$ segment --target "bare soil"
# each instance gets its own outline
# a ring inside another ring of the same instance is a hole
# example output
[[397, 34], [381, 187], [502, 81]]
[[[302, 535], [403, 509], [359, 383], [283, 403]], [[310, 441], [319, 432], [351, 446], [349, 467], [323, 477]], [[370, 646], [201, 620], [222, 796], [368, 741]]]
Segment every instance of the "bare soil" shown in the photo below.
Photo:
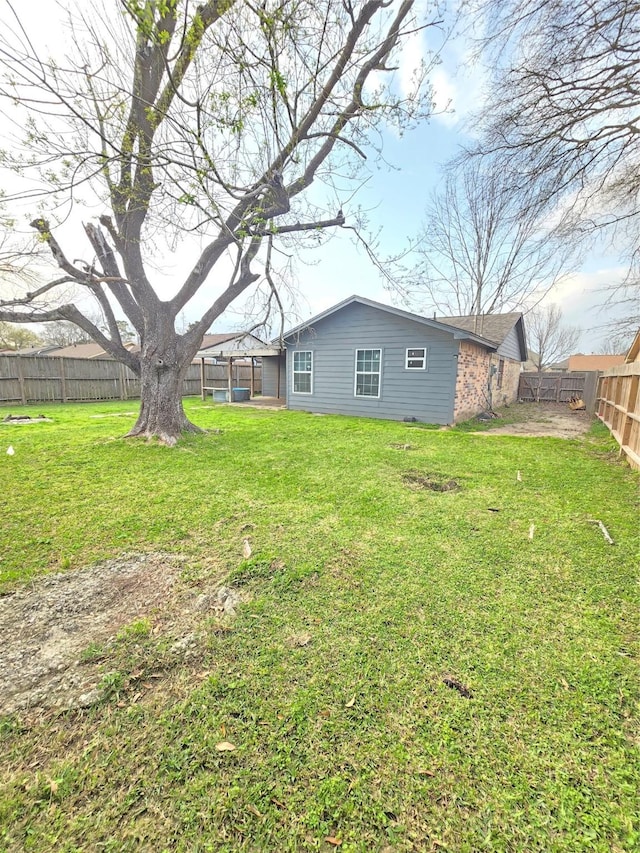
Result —
[[516, 422], [491, 428], [482, 434], [499, 435], [511, 435], [527, 437], [553, 437], [569, 439], [577, 438], [585, 434], [589, 429], [594, 417], [585, 411], [571, 411], [567, 404], [545, 403], [538, 404], [532, 403], [522, 404], [513, 404], [505, 413], [510, 419], [513, 415], [519, 417]]
[[0, 598], [0, 713], [9, 714], [23, 709], [87, 707], [103, 697], [104, 666], [100, 662], [83, 659], [83, 653], [92, 646], [109, 647], [122, 627], [144, 617], [150, 617], [155, 628], [171, 638], [176, 655], [186, 657], [196, 641], [195, 629], [207, 611], [221, 616], [233, 614], [232, 605], [238, 601], [224, 588], [189, 588], [179, 577], [185, 561], [174, 555], [152, 554], [127, 555], [83, 570], [46, 576], [24, 588]]

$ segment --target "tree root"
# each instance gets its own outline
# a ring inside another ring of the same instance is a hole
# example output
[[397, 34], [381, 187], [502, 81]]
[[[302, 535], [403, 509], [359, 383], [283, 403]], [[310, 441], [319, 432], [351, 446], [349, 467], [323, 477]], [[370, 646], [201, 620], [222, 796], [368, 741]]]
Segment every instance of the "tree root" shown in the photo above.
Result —
[[155, 429], [141, 425], [136, 424], [123, 438], [142, 438], [149, 442], [155, 440], [159, 443], [166, 446], [171, 447], [175, 446], [180, 438], [182, 434], [205, 434], [206, 431], [187, 420], [186, 420], [178, 434], [161, 429]]

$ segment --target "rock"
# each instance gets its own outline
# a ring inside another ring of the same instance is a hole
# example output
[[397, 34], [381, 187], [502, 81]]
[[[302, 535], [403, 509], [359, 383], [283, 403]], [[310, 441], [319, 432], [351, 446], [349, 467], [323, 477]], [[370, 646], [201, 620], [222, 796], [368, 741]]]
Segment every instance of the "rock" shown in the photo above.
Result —
[[170, 651], [175, 654], [180, 654], [185, 652], [196, 644], [197, 638], [195, 633], [191, 632], [178, 640], [171, 647]]
[[82, 708], [90, 706], [97, 703], [102, 697], [102, 692], [97, 688], [94, 689], [82, 694], [77, 697], [75, 705]]
[[213, 605], [212, 598], [210, 595], [203, 593], [198, 596], [193, 606], [195, 611], [205, 612], [211, 609]]
[[237, 592], [229, 587], [223, 586], [218, 590], [216, 598], [219, 607], [222, 607], [225, 615], [232, 617], [236, 615], [236, 607], [240, 602], [240, 598]]

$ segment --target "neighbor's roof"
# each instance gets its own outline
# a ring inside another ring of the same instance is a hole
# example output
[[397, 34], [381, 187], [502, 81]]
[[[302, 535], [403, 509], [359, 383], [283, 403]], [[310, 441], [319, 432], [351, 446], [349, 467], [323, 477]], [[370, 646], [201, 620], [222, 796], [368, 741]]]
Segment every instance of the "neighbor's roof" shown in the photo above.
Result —
[[225, 342], [234, 340], [240, 337], [245, 337], [246, 332], [231, 332], [215, 334], [205, 334], [202, 339], [200, 346], [200, 349], [207, 349], [213, 347], [219, 346]]
[[45, 345], [33, 345], [29, 347], [18, 350], [12, 353], [5, 352], [5, 354], [12, 354], [24, 356], [33, 356], [48, 355], [61, 348], [57, 345], [47, 344]]
[[[89, 343], [72, 345], [64, 347], [60, 347], [47, 353], [47, 355], [54, 357], [91, 359], [112, 359], [112, 356], [107, 352], [97, 343], [91, 342]], [[133, 352], [139, 349], [136, 343], [129, 342], [123, 344], [124, 348]]]
[[583, 371], [601, 371], [625, 363], [625, 355], [587, 355], [577, 354], [569, 357], [568, 370], [572, 372]]
[[204, 336], [199, 350], [194, 358], [228, 358], [259, 357], [271, 355], [278, 355], [280, 351], [275, 345], [268, 344], [250, 333], [241, 331], [237, 332], [207, 335]]
[[354, 295], [286, 332], [283, 337], [287, 339], [308, 328], [352, 304], [357, 303], [378, 309], [390, 314], [415, 322], [421, 323], [430, 327], [453, 334], [454, 339], [462, 339], [474, 341], [488, 349], [495, 350], [498, 346], [486, 335], [481, 335], [463, 327], [454, 327], [453, 323], [429, 318], [409, 312], [362, 297]]

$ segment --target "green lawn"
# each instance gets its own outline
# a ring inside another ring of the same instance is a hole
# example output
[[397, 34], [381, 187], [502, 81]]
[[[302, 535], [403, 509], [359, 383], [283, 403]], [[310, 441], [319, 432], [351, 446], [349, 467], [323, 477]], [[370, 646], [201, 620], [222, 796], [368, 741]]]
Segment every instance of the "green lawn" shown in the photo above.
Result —
[[[5, 593], [52, 570], [80, 571], [98, 560], [127, 552], [162, 551], [184, 555], [183, 585], [197, 587], [212, 573], [241, 590], [246, 600], [231, 626], [202, 618], [197, 659], [171, 667], [162, 656], [167, 640], [153, 630], [153, 612], [101, 653], [114, 689], [91, 710], [1, 719], [0, 849], [11, 851], [431, 851], [640, 851], [638, 476], [621, 463], [599, 424], [583, 441], [477, 435], [461, 430], [439, 431], [401, 423], [213, 406], [191, 399], [185, 404], [193, 421], [217, 433], [188, 437], [174, 449], [118, 439], [133, 421], [131, 402], [29, 408], [52, 417], [52, 423], [0, 428], [2, 511], [0, 575]], [[455, 480], [459, 488], [441, 492], [417, 488], [416, 476], [439, 483]], [[602, 520], [616, 542], [608, 546], [593, 519]], [[242, 540], [249, 536], [254, 553], [243, 560]], [[215, 749], [224, 740], [236, 746], [232, 752]], [[468, 687], [469, 697], [443, 681]]]

